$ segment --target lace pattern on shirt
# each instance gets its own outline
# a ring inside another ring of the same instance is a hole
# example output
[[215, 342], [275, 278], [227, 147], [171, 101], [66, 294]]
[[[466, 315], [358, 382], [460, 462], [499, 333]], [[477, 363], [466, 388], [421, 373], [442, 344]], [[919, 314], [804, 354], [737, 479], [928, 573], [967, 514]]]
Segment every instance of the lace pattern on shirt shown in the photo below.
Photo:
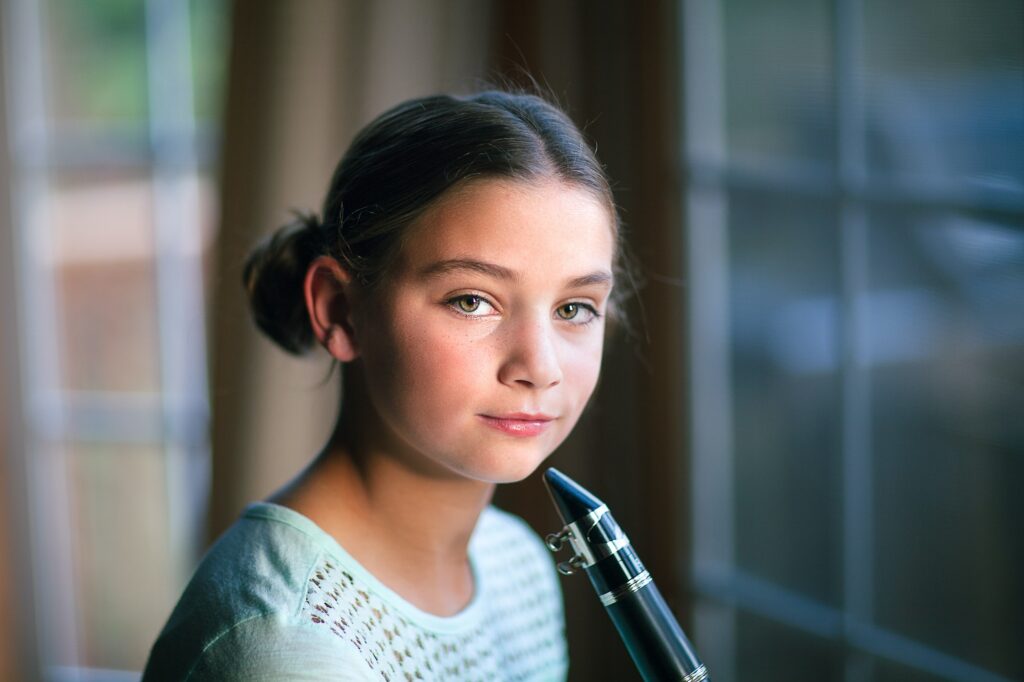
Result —
[[542, 573], [551, 569], [551, 564], [538, 561], [536, 555], [506, 545], [494, 537], [480, 553], [487, 557], [479, 569], [489, 570], [486, 593], [479, 595], [484, 613], [462, 632], [435, 632], [409, 620], [400, 610], [388, 604], [332, 557], [322, 558], [309, 578], [301, 617], [352, 644], [372, 671], [385, 682], [410, 682], [417, 680], [525, 680], [549, 675], [565, 658], [560, 608], [552, 608], [552, 601], [561, 598], [550, 576]]

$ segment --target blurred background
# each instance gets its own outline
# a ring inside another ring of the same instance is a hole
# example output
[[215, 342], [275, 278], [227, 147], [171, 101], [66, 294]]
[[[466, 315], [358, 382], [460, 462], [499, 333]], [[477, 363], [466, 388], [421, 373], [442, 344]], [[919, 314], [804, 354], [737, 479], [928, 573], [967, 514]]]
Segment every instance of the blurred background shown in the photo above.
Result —
[[[594, 406], [552, 461], [609, 503], [718, 682], [734, 680], [1024, 680], [1024, 165], [1024, 4], [1019, 0], [656, 0], [636, 4], [606, 0], [260, 0], [3, 0], [0, 20], [0, 680], [132, 680], [202, 553], [248, 502], [263, 497], [297, 472], [324, 443], [337, 407], [325, 357], [291, 359], [256, 334], [241, 293], [241, 262], [253, 241], [289, 219], [289, 209], [318, 209], [331, 172], [353, 134], [373, 116], [405, 98], [442, 90], [466, 93], [498, 78], [535, 79], [560, 99], [608, 164], [630, 243], [647, 281], [632, 309], [635, 331], [612, 340]], [[585, 578], [565, 579], [572, 679], [633, 679], [633, 668]], [[557, 529], [556, 518], [538, 478], [499, 490], [497, 503], [524, 516], [540, 534]]]

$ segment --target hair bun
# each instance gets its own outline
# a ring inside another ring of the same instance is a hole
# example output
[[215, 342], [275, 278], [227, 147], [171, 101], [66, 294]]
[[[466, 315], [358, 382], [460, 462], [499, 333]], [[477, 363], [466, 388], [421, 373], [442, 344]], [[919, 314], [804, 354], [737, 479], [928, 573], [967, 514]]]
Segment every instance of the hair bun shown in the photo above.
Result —
[[303, 293], [303, 281], [310, 264], [320, 253], [319, 221], [315, 215], [298, 214], [296, 220], [283, 226], [257, 244], [246, 259], [243, 274], [243, 282], [248, 294], [254, 321], [259, 328], [276, 343], [291, 354], [300, 355], [312, 348], [314, 340], [306, 309]]

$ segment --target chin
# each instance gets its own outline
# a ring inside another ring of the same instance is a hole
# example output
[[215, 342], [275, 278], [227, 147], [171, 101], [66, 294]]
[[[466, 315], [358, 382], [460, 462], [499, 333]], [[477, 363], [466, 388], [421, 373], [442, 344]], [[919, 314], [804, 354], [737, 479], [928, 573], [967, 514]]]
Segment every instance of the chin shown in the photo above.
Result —
[[489, 454], [485, 457], [475, 458], [464, 467], [460, 467], [458, 472], [463, 476], [490, 483], [513, 483], [521, 481], [533, 474], [543, 463], [550, 453], [528, 455], [521, 452], [502, 452]]

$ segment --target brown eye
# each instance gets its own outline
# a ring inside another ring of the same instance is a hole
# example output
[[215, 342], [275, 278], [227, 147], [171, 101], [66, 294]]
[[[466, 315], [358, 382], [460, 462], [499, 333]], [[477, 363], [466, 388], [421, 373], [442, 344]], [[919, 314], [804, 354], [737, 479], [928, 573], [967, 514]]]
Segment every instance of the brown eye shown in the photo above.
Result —
[[469, 295], [458, 298], [456, 303], [459, 309], [463, 312], [470, 313], [475, 312], [479, 309], [481, 301], [480, 297]]
[[578, 315], [580, 307], [578, 304], [570, 303], [562, 306], [557, 309], [556, 312], [559, 317], [564, 320], [569, 320], [574, 319]]

